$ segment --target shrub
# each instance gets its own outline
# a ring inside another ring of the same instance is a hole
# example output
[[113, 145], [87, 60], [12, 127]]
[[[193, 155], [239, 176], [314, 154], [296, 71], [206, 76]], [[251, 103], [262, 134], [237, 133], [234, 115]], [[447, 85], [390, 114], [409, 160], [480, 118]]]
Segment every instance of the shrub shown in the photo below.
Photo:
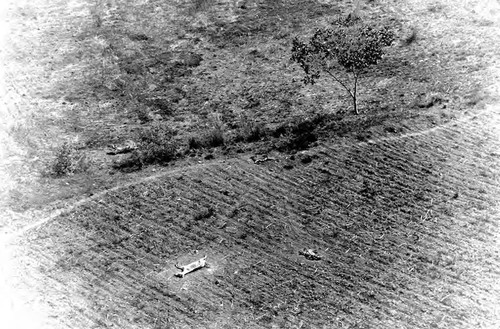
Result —
[[205, 133], [203, 144], [207, 147], [216, 147], [224, 145], [225, 141], [224, 134], [222, 127], [214, 127]]
[[417, 40], [417, 34], [418, 32], [416, 28], [412, 28], [410, 32], [403, 38], [402, 43], [403, 45], [407, 46], [413, 43]]
[[79, 153], [75, 147], [66, 141], [65, 143], [56, 150], [56, 156], [49, 169], [49, 174], [57, 177], [61, 177], [66, 175], [73, 174], [86, 171], [90, 168], [90, 164], [87, 158], [84, 154]]
[[147, 108], [143, 106], [135, 106], [134, 109], [138, 119], [141, 123], [146, 123], [150, 121], [151, 121]]
[[328, 116], [324, 115], [317, 115], [312, 118], [301, 118], [297, 120], [293, 120], [276, 128], [272, 134], [275, 138], [280, 138], [280, 141], [275, 146], [278, 150], [292, 152], [307, 149], [312, 144], [318, 140], [317, 133], [316, 131], [324, 125], [328, 119]]
[[198, 137], [194, 136], [190, 136], [188, 139], [188, 149], [199, 149], [204, 147], [203, 143], [202, 142]]
[[193, 220], [198, 221], [205, 219], [207, 219], [211, 217], [215, 214], [215, 209], [211, 206], [207, 206], [209, 207], [203, 207], [193, 214]]
[[123, 159], [121, 159], [113, 163], [112, 166], [115, 169], [119, 170], [123, 172], [131, 172], [141, 170], [144, 164], [143, 157], [144, 159], [143, 153], [138, 150], [134, 150], [130, 155], [130, 156]]
[[222, 117], [220, 113], [213, 113], [209, 119], [211, 128], [209, 130], [205, 135], [204, 140], [205, 138], [205, 144], [209, 147], [215, 147], [219, 146], [224, 145], [225, 141], [224, 134], [225, 126]]
[[138, 136], [141, 159], [145, 164], [156, 163], [164, 164], [175, 159], [177, 148], [177, 143], [174, 141], [175, 131], [163, 123], [155, 122], [150, 126], [140, 131]]
[[[350, 16], [342, 18], [333, 23], [331, 28], [317, 29], [307, 44], [295, 38], [293, 42], [291, 59], [299, 64], [305, 73], [304, 84], [313, 84], [325, 73], [344, 88], [348, 93], [352, 100], [355, 113], [359, 114], [357, 106], [357, 86], [359, 78], [368, 67], [377, 64], [382, 57], [384, 47], [388, 46], [394, 41], [394, 33], [387, 27], [377, 27], [369, 24], [354, 16]], [[345, 72], [347, 76], [353, 76], [352, 88], [344, 81], [338, 78], [337, 73], [339, 69]]]
[[190, 136], [188, 139], [188, 149], [194, 149], [209, 148], [221, 146], [225, 144], [225, 139], [223, 130], [220, 128], [211, 128], [203, 133], [199, 136]]
[[220, 115], [218, 114], [213, 114], [209, 119], [209, 126], [205, 130], [201, 132], [199, 136], [193, 136], [189, 137], [188, 142], [188, 148], [191, 149], [208, 148], [217, 147], [225, 144], [225, 139], [224, 132], [225, 128]]
[[246, 117], [241, 117], [239, 127], [235, 140], [237, 142], [241, 141], [248, 142], [254, 142], [259, 140], [266, 135], [264, 128], [261, 124], [254, 121]]

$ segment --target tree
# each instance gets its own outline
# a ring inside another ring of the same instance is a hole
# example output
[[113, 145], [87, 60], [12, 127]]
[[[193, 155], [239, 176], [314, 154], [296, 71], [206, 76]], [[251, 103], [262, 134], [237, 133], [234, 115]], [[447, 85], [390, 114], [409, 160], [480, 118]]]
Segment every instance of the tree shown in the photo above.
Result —
[[[292, 54], [291, 59], [299, 64], [305, 73], [304, 84], [313, 84], [320, 78], [323, 73], [327, 74], [342, 86], [348, 93], [352, 100], [355, 113], [359, 114], [357, 103], [357, 87], [360, 76], [371, 66], [377, 64], [384, 54], [384, 47], [391, 45], [394, 39], [394, 34], [388, 26], [378, 27], [364, 22], [354, 14], [340, 19], [333, 23], [331, 28], [318, 29], [306, 44], [297, 38], [293, 39]], [[344, 71], [348, 77], [352, 76], [353, 83], [351, 87], [337, 76], [339, 71]]]

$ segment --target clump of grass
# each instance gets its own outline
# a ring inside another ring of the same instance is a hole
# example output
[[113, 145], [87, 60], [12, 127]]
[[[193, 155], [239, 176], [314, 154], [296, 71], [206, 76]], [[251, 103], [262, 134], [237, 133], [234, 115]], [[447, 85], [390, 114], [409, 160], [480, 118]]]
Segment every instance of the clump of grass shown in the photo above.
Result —
[[215, 209], [211, 206], [207, 207], [203, 207], [196, 212], [193, 216], [193, 220], [198, 221], [212, 217], [215, 213]]
[[176, 132], [165, 124], [160, 122], [154, 122], [148, 127], [140, 131], [138, 135], [140, 152], [139, 160], [146, 164], [158, 163], [163, 164], [168, 163], [176, 158], [177, 144], [174, 139]]
[[219, 146], [224, 145], [225, 141], [224, 135], [225, 127], [223, 122], [222, 117], [219, 113], [215, 113], [209, 118], [211, 128], [209, 130], [205, 135], [205, 143], [210, 147], [215, 147]]
[[50, 165], [46, 174], [56, 177], [60, 177], [64, 176], [83, 172], [87, 171], [90, 167], [90, 162], [86, 156], [82, 153], [77, 150], [75, 146], [67, 142], [66, 142], [58, 148], [55, 153], [55, 158]]
[[312, 118], [301, 118], [297, 120], [293, 120], [278, 127], [272, 133], [273, 137], [280, 139], [275, 145], [276, 149], [282, 151], [293, 152], [303, 150], [309, 148], [311, 144], [315, 143], [318, 139], [318, 135], [317, 131], [322, 128], [327, 124], [328, 119], [327, 115], [318, 114]]
[[196, 13], [198, 12], [207, 10], [210, 6], [212, 2], [211, 0], [193, 0], [192, 2], [191, 9], [192, 13]]
[[219, 128], [213, 128], [206, 131], [198, 136], [190, 136], [188, 139], [188, 148], [191, 149], [212, 148], [224, 145], [225, 143], [224, 131]]
[[188, 149], [192, 150], [193, 149], [199, 149], [204, 147], [204, 146], [201, 139], [199, 137], [195, 136], [191, 136], [189, 137], [188, 138]]
[[221, 146], [225, 144], [224, 132], [222, 128], [220, 127], [215, 127], [206, 132], [206, 133], [204, 137], [204, 144], [208, 147], [216, 147]]
[[197, 136], [192, 136], [188, 138], [188, 148], [190, 149], [211, 148], [221, 146], [225, 144], [225, 127], [220, 115], [214, 114], [210, 119], [210, 126], [206, 131], [202, 132]]
[[141, 105], [134, 107], [134, 111], [137, 116], [138, 120], [142, 123], [145, 123], [151, 121], [151, 118], [150, 118], [148, 109], [144, 106], [139, 106]]
[[418, 33], [417, 29], [416, 28], [412, 28], [410, 32], [403, 38], [402, 43], [403, 45], [408, 46], [417, 41]]
[[437, 2], [429, 4], [427, 8], [429, 12], [434, 13], [436, 13], [442, 11], [444, 9], [444, 5], [443, 4], [439, 2]]
[[246, 117], [242, 117], [240, 120], [239, 128], [236, 135], [235, 140], [237, 142], [241, 141], [248, 142], [254, 142], [259, 140], [264, 137], [266, 133], [262, 124], [258, 123], [253, 120], [251, 120]]
[[138, 149], [132, 152], [129, 157], [120, 160], [112, 165], [114, 169], [116, 169], [127, 172], [141, 170], [144, 165], [153, 164], [165, 164], [170, 162], [176, 158], [177, 156], [178, 143], [174, 139], [176, 132], [164, 123], [160, 122], [153, 122], [150, 126], [143, 129], [137, 135], [138, 145]]

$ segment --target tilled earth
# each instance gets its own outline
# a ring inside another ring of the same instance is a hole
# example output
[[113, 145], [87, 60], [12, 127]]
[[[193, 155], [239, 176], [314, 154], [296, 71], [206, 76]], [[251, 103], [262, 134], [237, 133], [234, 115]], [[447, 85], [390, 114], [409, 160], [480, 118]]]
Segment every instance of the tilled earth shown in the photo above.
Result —
[[[74, 209], [27, 233], [12, 243], [19, 267], [28, 272], [17, 283], [30, 286], [47, 308], [49, 322], [60, 328], [454, 328], [497, 328], [500, 324], [499, 173], [499, 113], [490, 109], [480, 115], [419, 134], [347, 145], [323, 145], [291, 157], [275, 155], [256, 161], [246, 157], [209, 163], [168, 172], [154, 179], [95, 196]], [[179, 279], [175, 263], [187, 264], [206, 255], [208, 266]]]

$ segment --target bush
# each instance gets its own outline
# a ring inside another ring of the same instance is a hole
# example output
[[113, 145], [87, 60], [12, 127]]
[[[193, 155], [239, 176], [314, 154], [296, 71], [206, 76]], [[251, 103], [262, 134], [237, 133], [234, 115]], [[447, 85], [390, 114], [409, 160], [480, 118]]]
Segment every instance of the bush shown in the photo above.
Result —
[[254, 142], [259, 140], [266, 135], [266, 133], [263, 126], [255, 121], [251, 120], [246, 117], [242, 117], [240, 121], [240, 126], [237, 133], [235, 140], [237, 142], [241, 141], [248, 142]]
[[198, 221], [205, 219], [207, 219], [211, 217], [215, 214], [215, 209], [211, 206], [207, 206], [209, 207], [203, 207], [193, 214], [193, 220]]
[[174, 140], [175, 132], [165, 124], [158, 122], [154, 122], [151, 126], [139, 132], [138, 140], [139, 138], [140, 157], [144, 164], [158, 163], [163, 164], [174, 160], [176, 156], [177, 144]]
[[199, 136], [190, 136], [188, 139], [188, 149], [194, 149], [209, 148], [221, 146], [225, 144], [225, 140], [224, 133], [221, 128], [213, 128], [206, 131]]
[[416, 28], [412, 28], [410, 32], [403, 38], [402, 43], [402, 44], [406, 46], [410, 45], [416, 41], [418, 36], [417, 34], [418, 32]]
[[198, 137], [194, 136], [190, 136], [188, 139], [188, 149], [199, 149], [204, 147], [203, 142]]
[[312, 118], [293, 120], [276, 128], [272, 134], [275, 138], [279, 138], [281, 140], [275, 145], [278, 150], [292, 152], [306, 149], [318, 140], [317, 134], [317, 130], [321, 128], [325, 124], [329, 117], [325, 115], [317, 115]]
[[50, 166], [48, 174], [57, 177], [61, 177], [66, 175], [78, 173], [88, 171], [90, 164], [87, 158], [84, 154], [79, 153], [75, 147], [66, 141], [65, 143], [56, 150], [56, 156], [54, 160]]
[[[384, 47], [388, 46], [394, 41], [394, 34], [387, 26], [379, 27], [373, 26], [354, 16], [350, 16], [342, 18], [332, 24], [332, 28], [318, 29], [307, 44], [295, 38], [293, 42], [291, 59], [299, 64], [305, 73], [304, 84], [313, 84], [325, 73], [344, 88], [352, 99], [355, 113], [358, 114], [357, 101], [357, 87], [358, 81], [363, 72], [370, 66], [377, 64], [382, 57]], [[348, 75], [353, 77], [352, 87], [348, 86], [346, 82], [338, 78], [337, 73], [340, 69]]]
[[208, 128], [198, 136], [193, 136], [189, 137], [188, 142], [188, 148], [190, 149], [209, 148], [221, 146], [225, 144], [224, 128], [224, 124], [221, 119], [220, 115], [216, 114], [210, 118], [210, 124]]
[[203, 143], [206, 147], [216, 147], [224, 145], [225, 143], [224, 133], [222, 128], [220, 127], [215, 127], [206, 132]]

